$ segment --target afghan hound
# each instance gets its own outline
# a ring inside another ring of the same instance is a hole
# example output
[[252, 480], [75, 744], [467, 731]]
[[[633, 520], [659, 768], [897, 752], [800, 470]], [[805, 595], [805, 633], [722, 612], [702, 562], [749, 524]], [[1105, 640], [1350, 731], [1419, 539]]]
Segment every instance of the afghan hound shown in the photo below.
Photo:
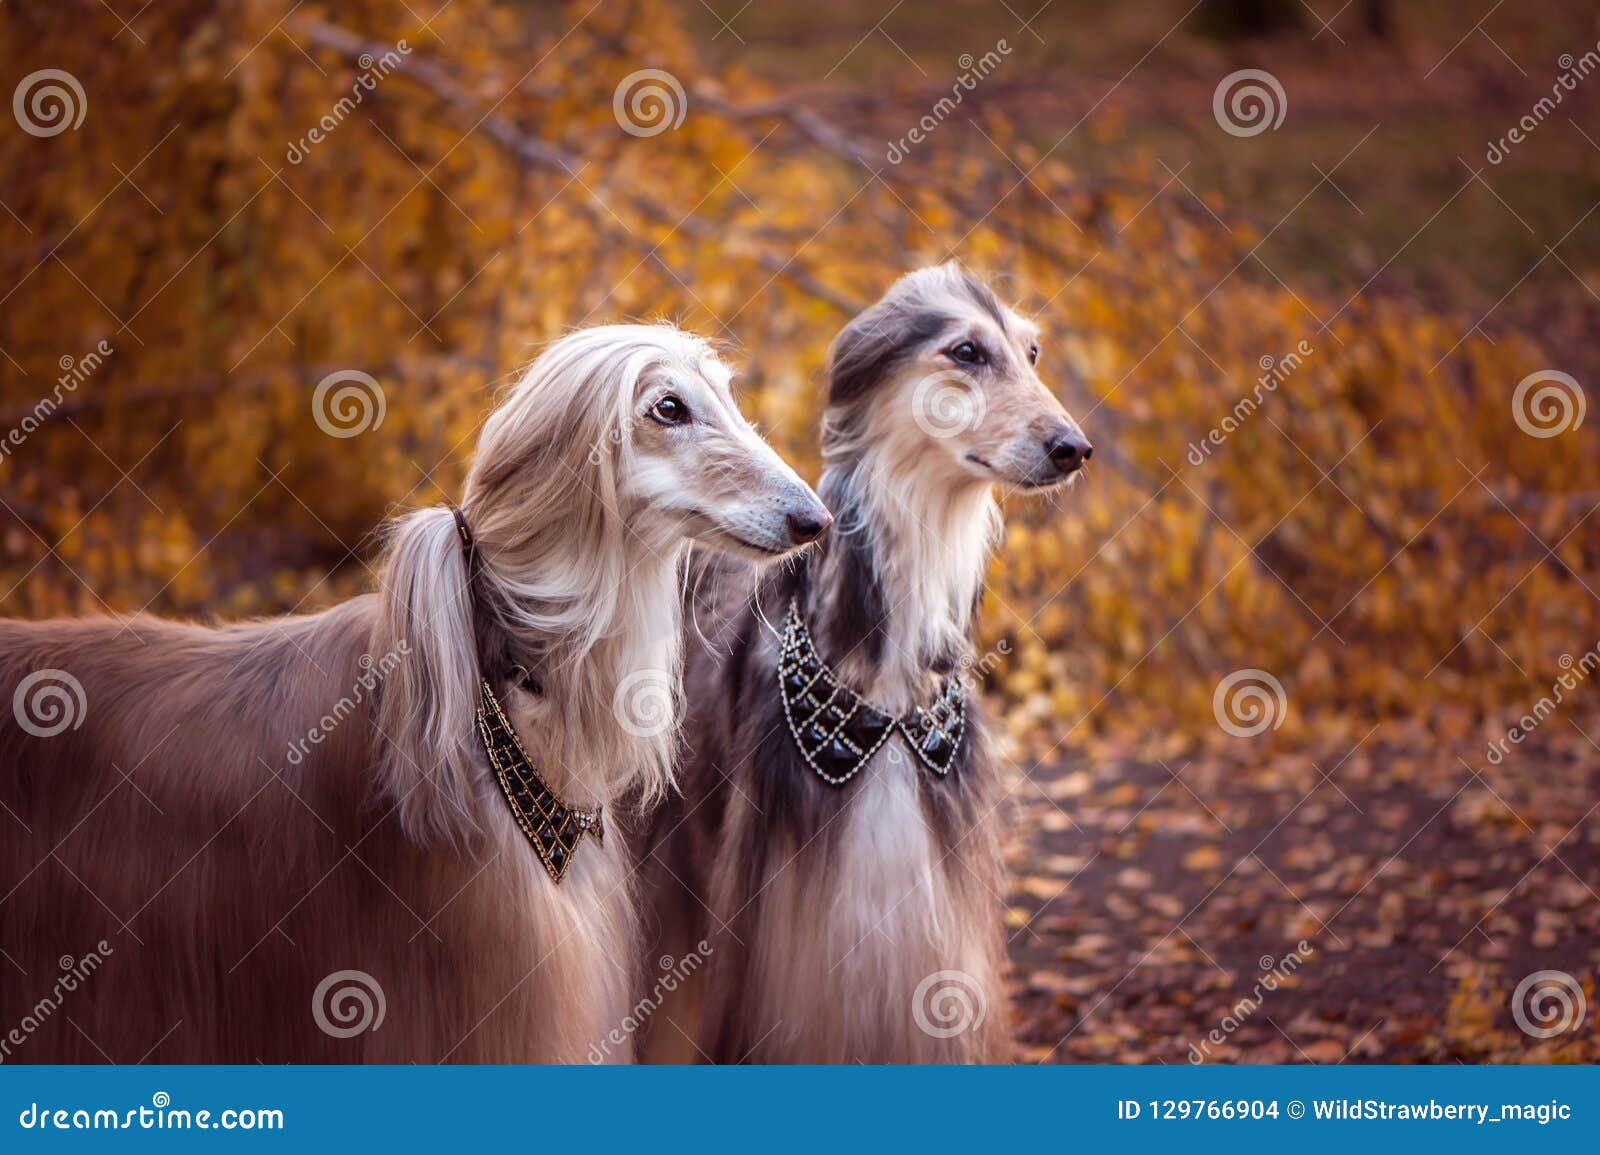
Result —
[[0, 734], [0, 924], [0, 1025], [11, 1029], [2, 1059], [27, 1062], [582, 1062], [627, 1013], [639, 949], [628, 858], [606, 828], [615, 798], [660, 796], [672, 781], [680, 697], [679, 566], [690, 540], [766, 561], [817, 537], [831, 519], [815, 495], [741, 417], [729, 393], [729, 373], [705, 342], [665, 325], [580, 330], [551, 344], [485, 421], [460, 506], [415, 510], [389, 524], [375, 591], [317, 613], [212, 628], [150, 618], [0, 623], [0, 701], [13, 705]]
[[826, 543], [788, 568], [750, 581], [713, 561], [698, 575], [685, 682], [691, 750], [683, 767], [683, 797], [657, 811], [643, 848], [657, 925], [651, 957], [703, 939], [711, 952], [704, 970], [652, 1016], [645, 1058], [723, 1062], [878, 1063], [1006, 1061], [1011, 1051], [1003, 969], [999, 788], [972, 679], [972, 629], [987, 562], [1002, 527], [995, 489], [1045, 491], [1075, 479], [1093, 451], [1082, 432], [1037, 375], [1038, 331], [959, 266], [949, 264], [908, 274], [843, 330], [830, 351], [820, 493], [838, 520]]

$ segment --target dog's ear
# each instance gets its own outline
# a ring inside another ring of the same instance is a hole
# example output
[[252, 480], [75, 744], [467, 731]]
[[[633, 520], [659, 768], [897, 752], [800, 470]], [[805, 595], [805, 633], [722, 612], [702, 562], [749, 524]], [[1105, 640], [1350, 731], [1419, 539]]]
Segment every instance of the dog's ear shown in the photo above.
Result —
[[404, 830], [421, 845], [436, 840], [463, 843], [478, 831], [475, 783], [480, 772], [476, 726], [480, 676], [476, 648], [468, 558], [452, 510], [439, 507], [412, 512], [394, 524], [380, 578], [380, 608], [373, 641], [374, 654], [400, 654], [403, 658], [382, 684], [377, 715], [377, 775], [387, 803], [395, 806]]
[[866, 397], [900, 364], [913, 355], [922, 344], [938, 335], [949, 321], [948, 316], [936, 310], [910, 308], [887, 300], [878, 303], [857, 316], [841, 331], [828, 353], [829, 405], [847, 405]]

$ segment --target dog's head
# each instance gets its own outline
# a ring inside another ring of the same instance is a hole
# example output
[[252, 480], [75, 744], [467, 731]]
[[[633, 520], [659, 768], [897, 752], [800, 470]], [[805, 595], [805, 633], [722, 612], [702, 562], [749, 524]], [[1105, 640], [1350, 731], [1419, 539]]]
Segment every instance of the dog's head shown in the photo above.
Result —
[[[706, 341], [668, 325], [612, 325], [584, 329], [562, 338], [543, 353], [512, 397], [491, 417], [479, 458], [484, 464], [483, 488], [517, 476], [538, 482], [538, 501], [566, 511], [572, 534], [585, 532], [584, 518], [615, 518], [629, 535], [664, 553], [686, 538], [760, 561], [780, 556], [817, 538], [833, 520], [818, 498], [741, 415], [730, 393], [730, 373]], [[496, 447], [515, 438], [521, 452], [495, 452]]]
[[730, 390], [731, 373], [706, 342], [674, 330], [657, 330], [673, 336], [662, 345], [662, 356], [644, 368], [633, 388], [630, 418], [631, 464], [623, 490], [637, 508], [651, 510], [654, 517], [666, 516], [697, 542], [731, 553], [763, 560], [782, 555], [821, 536], [833, 519], [818, 497], [758, 434], [737, 408]]
[[1075, 478], [1093, 452], [1083, 431], [1037, 374], [1041, 356], [1038, 328], [1002, 303], [987, 286], [953, 262], [906, 274], [875, 304], [854, 318], [838, 336], [830, 353], [828, 452], [845, 450], [854, 443], [886, 446], [894, 457], [934, 471], [954, 485], [971, 479], [1026, 489], [1044, 489]]

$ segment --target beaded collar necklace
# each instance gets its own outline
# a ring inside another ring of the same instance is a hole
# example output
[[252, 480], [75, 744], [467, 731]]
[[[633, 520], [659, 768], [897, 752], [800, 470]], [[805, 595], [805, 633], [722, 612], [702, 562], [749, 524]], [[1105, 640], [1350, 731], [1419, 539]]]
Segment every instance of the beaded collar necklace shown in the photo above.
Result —
[[[536, 767], [508, 719], [488, 680], [480, 678], [480, 701], [476, 716], [477, 730], [497, 783], [518, 825], [555, 883], [560, 884], [583, 837], [589, 834], [603, 847], [603, 829], [600, 806], [589, 812], [564, 803]], [[469, 588], [478, 571], [479, 559], [475, 541], [463, 512], [452, 503], [451, 510], [462, 545], [468, 573]], [[538, 684], [527, 671], [518, 667], [522, 675], [518, 683], [538, 694]]]
[[587, 833], [603, 846], [603, 829], [600, 806], [589, 812], [564, 803], [533, 764], [486, 679], [481, 682], [480, 704], [477, 715], [478, 731], [496, 779], [516, 821], [553, 880], [560, 884], [577, 846]]
[[796, 601], [791, 601], [785, 621], [778, 666], [779, 691], [791, 737], [807, 765], [825, 782], [840, 787], [856, 775], [874, 754], [898, 731], [918, 760], [941, 779], [947, 775], [959, 750], [965, 727], [965, 690], [959, 678], [946, 675], [934, 700], [928, 707], [914, 707], [900, 718], [873, 706], [843, 683], [823, 662], [811, 638]]

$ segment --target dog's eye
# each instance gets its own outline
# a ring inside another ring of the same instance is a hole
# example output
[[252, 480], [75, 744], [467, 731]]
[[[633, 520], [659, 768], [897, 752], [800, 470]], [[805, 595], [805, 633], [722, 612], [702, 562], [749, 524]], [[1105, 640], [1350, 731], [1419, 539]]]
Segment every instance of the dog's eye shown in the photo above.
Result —
[[685, 424], [690, 420], [690, 413], [686, 404], [677, 396], [669, 394], [659, 399], [649, 410], [649, 416], [658, 423], [665, 426], [673, 426]]
[[947, 355], [960, 364], [974, 365], [983, 363], [985, 359], [984, 351], [972, 341], [963, 341], [954, 346], [947, 351]]
[[1038, 345], [1035, 344], [1030, 347], [1029, 354], [1029, 360], [1031, 365], [1037, 365], [1040, 351]]

